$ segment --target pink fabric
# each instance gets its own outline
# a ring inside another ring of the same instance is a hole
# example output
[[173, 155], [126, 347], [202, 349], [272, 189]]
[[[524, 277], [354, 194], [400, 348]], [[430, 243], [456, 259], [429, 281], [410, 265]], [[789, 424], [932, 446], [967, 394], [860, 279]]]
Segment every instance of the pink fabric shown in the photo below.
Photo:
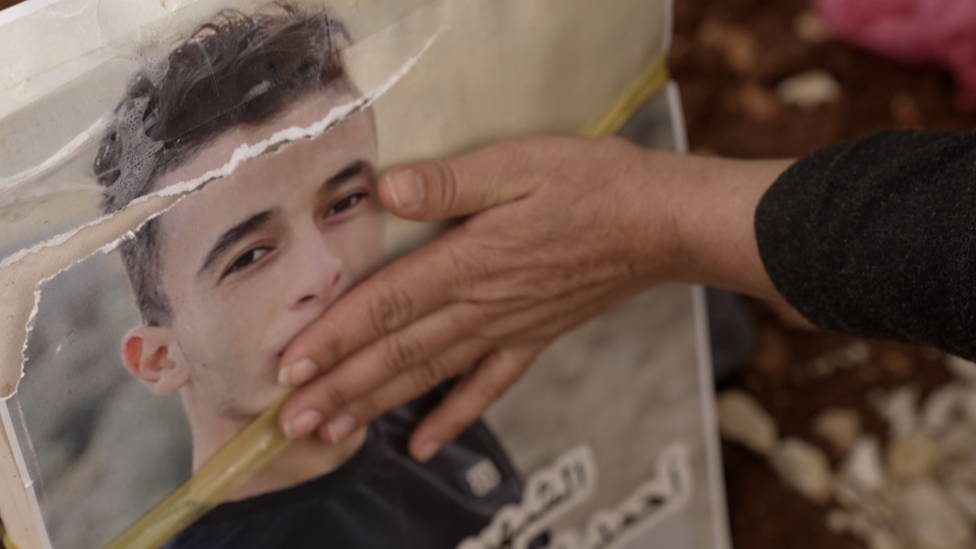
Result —
[[956, 98], [957, 107], [968, 110], [976, 109], [976, 0], [813, 0], [814, 6], [833, 35], [841, 39], [907, 64], [938, 63], [953, 72], [958, 87]]

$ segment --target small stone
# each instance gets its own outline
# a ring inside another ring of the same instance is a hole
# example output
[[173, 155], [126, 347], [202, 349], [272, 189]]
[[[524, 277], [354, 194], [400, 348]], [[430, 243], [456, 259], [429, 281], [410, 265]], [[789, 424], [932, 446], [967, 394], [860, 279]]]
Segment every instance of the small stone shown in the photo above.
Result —
[[823, 451], [815, 446], [796, 438], [790, 437], [783, 440], [775, 449], [771, 457], [771, 466], [784, 482], [809, 500], [819, 504], [825, 504], [830, 498], [834, 480], [826, 457]]
[[857, 439], [841, 466], [841, 475], [845, 480], [849, 480], [866, 489], [872, 491], [880, 490], [885, 484], [885, 474], [881, 458], [880, 448], [877, 440], [871, 436], [864, 436]]
[[838, 454], [843, 454], [848, 450], [857, 438], [861, 430], [861, 424], [860, 417], [856, 411], [850, 409], [836, 408], [828, 408], [820, 412], [814, 419], [812, 427], [814, 432], [828, 442]]
[[962, 387], [956, 383], [949, 383], [933, 391], [926, 400], [923, 407], [921, 417], [922, 429], [931, 435], [936, 435], [946, 429], [962, 402], [964, 395]]
[[777, 97], [785, 103], [799, 108], [803, 110], [812, 110], [821, 105], [828, 104], [834, 102], [840, 97], [841, 89], [836, 79], [829, 73], [821, 69], [816, 69], [789, 77], [780, 82], [775, 91]]
[[824, 377], [833, 374], [836, 369], [836, 364], [831, 360], [829, 356], [818, 356], [809, 363], [809, 369], [812, 375], [816, 377]]
[[889, 432], [892, 438], [901, 438], [915, 431], [917, 426], [916, 406], [917, 398], [917, 392], [913, 387], [902, 386], [885, 395], [875, 399], [875, 405], [879, 414], [889, 423]]
[[840, 366], [845, 367], [849, 367], [864, 364], [871, 358], [871, 350], [869, 345], [862, 341], [854, 341], [849, 344], [838, 351], [837, 361]]
[[728, 440], [739, 443], [762, 455], [768, 455], [774, 448], [779, 433], [776, 424], [755, 398], [743, 391], [733, 389], [722, 392], [719, 396], [717, 402], [717, 412], [720, 430], [723, 436]]
[[929, 481], [922, 481], [906, 485], [900, 500], [900, 513], [906, 532], [918, 547], [929, 549], [959, 549], [969, 546], [972, 541], [972, 533], [970, 525], [965, 516], [952, 502], [949, 496], [936, 483]]
[[798, 14], [793, 20], [793, 30], [795, 35], [802, 41], [809, 44], [817, 44], [825, 42], [829, 39], [829, 34], [820, 16], [809, 9]]
[[971, 385], [976, 385], [976, 364], [963, 358], [951, 355], [946, 355], [945, 360], [945, 364], [947, 368], [955, 377], [964, 382]]
[[756, 66], [759, 54], [759, 44], [754, 35], [747, 30], [731, 23], [724, 22], [714, 19], [706, 19], [699, 27], [696, 38], [705, 46], [715, 50], [722, 54], [730, 68], [739, 73], [747, 73], [752, 71]]
[[941, 461], [942, 453], [938, 445], [930, 437], [920, 432], [893, 440], [889, 445], [887, 455], [888, 469], [893, 478], [902, 481], [920, 480], [931, 476]]

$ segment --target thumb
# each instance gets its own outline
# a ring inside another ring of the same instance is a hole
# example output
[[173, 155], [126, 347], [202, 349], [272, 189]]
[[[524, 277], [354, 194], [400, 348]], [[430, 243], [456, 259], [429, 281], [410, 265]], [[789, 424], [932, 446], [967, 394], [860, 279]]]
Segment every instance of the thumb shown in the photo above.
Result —
[[512, 166], [503, 158], [511, 153], [502, 148], [489, 147], [479, 151], [454, 158], [425, 161], [393, 169], [383, 176], [379, 185], [379, 194], [382, 201], [389, 210], [400, 217], [422, 221], [434, 221], [472, 214], [500, 204], [516, 200], [525, 196], [526, 174], [509, 173], [503, 174], [499, 166]]

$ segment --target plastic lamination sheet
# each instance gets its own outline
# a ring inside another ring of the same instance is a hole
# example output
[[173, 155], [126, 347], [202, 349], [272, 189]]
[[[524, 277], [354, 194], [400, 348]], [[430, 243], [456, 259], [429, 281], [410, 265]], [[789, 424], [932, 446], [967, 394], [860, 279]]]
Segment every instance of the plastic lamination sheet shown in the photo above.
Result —
[[643, 294], [558, 340], [490, 412], [424, 465], [404, 453], [410, 430], [450, 389], [450, 382], [378, 419], [336, 447], [311, 440], [287, 443], [275, 429], [276, 406], [287, 394], [276, 382], [277, 359], [290, 341], [338, 297], [393, 255], [416, 246], [438, 229], [387, 218], [375, 194], [382, 170], [407, 161], [462, 152], [497, 139], [534, 133], [606, 135], [630, 117], [620, 133], [646, 146], [682, 149], [683, 128], [674, 88], [663, 89], [669, 5], [657, 0], [519, 0], [307, 1], [284, 3], [170, 0], [151, 3], [63, 0], [25, 3], [0, 13], [0, 272], [4, 317], [0, 322], [0, 512], [12, 546], [29, 549], [280, 547], [644, 547], [726, 547], [726, 538], [712, 417], [700, 289], [673, 284]]

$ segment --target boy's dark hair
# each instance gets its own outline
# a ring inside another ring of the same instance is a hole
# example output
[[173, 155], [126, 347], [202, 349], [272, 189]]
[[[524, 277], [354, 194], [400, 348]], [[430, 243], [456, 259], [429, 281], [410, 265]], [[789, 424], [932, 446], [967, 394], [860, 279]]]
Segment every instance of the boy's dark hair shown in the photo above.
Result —
[[[115, 120], [103, 137], [93, 167], [99, 183], [105, 187], [102, 206], [106, 213], [118, 211], [134, 199], [151, 192], [154, 182], [168, 172], [190, 161], [196, 153], [234, 126], [264, 124], [300, 97], [336, 84], [349, 84], [339, 50], [350, 40], [344, 26], [324, 12], [307, 13], [287, 4], [278, 6], [282, 13], [247, 15], [234, 11], [223, 11], [169, 53], [167, 71], [156, 83], [145, 69], [131, 79], [125, 96], [115, 110]], [[173, 311], [159, 283], [159, 224], [154, 218], [121, 245], [121, 255], [146, 325], [168, 325]]]

